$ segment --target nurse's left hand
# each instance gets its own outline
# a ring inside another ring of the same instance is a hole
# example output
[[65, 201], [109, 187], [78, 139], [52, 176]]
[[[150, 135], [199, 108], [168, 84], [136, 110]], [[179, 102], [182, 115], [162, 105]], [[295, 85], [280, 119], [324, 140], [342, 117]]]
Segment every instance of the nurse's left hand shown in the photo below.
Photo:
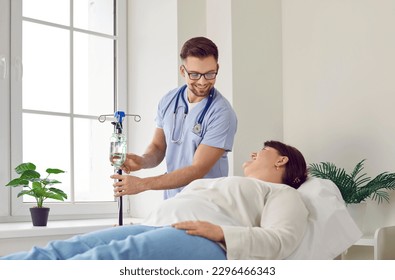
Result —
[[224, 242], [224, 234], [222, 229], [220, 226], [204, 221], [186, 221], [182, 222], [179, 222], [171, 225], [174, 227], [178, 229], [186, 230], [186, 234], [201, 236], [216, 242]]
[[125, 175], [115, 174], [110, 177], [113, 179], [115, 179], [119, 181], [113, 183], [114, 191], [114, 195], [115, 197], [119, 197], [125, 195], [130, 195], [137, 194], [146, 190], [144, 186], [145, 186], [144, 181], [143, 179], [135, 176]]

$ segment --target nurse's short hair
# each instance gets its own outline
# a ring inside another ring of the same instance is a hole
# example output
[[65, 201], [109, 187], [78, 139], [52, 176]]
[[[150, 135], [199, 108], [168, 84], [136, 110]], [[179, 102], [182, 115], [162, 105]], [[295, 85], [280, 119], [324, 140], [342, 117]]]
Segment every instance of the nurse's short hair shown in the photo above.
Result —
[[307, 165], [304, 157], [300, 151], [294, 147], [290, 146], [278, 141], [265, 141], [264, 146], [273, 148], [278, 151], [280, 155], [288, 157], [288, 161], [285, 166], [285, 171], [282, 179], [284, 184], [286, 184], [296, 189], [302, 184], [306, 181], [308, 172], [307, 171]]
[[205, 58], [210, 56], [214, 57], [217, 62], [218, 60], [218, 49], [214, 42], [213, 42], [209, 39], [205, 37], [194, 37], [185, 42], [181, 49], [180, 56], [181, 59], [184, 60], [188, 57], [192, 57]]

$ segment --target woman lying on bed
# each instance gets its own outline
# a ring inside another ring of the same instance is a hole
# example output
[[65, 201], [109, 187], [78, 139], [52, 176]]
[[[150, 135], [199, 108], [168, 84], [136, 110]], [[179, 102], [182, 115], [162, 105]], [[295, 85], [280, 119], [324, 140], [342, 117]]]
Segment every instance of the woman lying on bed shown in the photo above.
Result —
[[296, 189], [305, 181], [307, 176], [306, 163], [303, 156], [297, 149], [276, 141], [266, 141], [261, 151], [252, 154], [252, 158], [243, 165], [245, 177], [228, 177], [213, 179], [201, 179], [193, 182], [174, 198], [166, 200], [139, 225], [130, 225], [111, 228], [73, 237], [63, 241], [52, 241], [44, 248], [33, 247], [32, 251], [17, 253], [3, 257], [3, 259], [160, 259], [179, 259], [284, 259], [295, 250], [302, 239], [307, 223], [308, 213]]

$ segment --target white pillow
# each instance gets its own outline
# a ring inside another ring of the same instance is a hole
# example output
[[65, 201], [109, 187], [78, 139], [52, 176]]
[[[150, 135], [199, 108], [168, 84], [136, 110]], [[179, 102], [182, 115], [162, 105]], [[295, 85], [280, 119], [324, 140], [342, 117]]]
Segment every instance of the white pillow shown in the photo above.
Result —
[[333, 259], [339, 255], [361, 238], [362, 234], [347, 210], [339, 190], [335, 184], [330, 180], [315, 178], [310, 178], [298, 188], [304, 202], [309, 211], [309, 220], [308, 227], [300, 245], [287, 259], [294, 259], [305, 260], [310, 259], [314, 260]]

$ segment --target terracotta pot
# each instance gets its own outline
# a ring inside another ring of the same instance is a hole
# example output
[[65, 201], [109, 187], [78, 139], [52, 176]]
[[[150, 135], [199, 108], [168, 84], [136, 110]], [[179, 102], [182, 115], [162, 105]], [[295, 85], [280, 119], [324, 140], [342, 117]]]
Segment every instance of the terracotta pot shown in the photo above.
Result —
[[41, 208], [35, 207], [31, 208], [30, 209], [33, 226], [46, 226], [47, 224], [50, 208], [44, 207]]

